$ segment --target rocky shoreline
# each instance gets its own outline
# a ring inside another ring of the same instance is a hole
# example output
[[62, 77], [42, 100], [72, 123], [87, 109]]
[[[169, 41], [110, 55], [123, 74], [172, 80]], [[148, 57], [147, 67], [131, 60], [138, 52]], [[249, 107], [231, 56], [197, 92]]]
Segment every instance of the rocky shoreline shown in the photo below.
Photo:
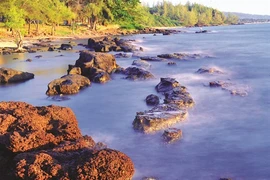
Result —
[[[107, 148], [106, 144], [96, 143], [90, 136], [82, 136], [78, 126], [76, 118], [71, 109], [52, 105], [50, 106], [35, 107], [29, 104], [22, 102], [0, 102], [0, 160], [0, 179], [113, 179], [126, 180], [131, 179], [135, 171], [134, 165], [131, 159], [126, 155], [119, 151]], [[164, 62], [168, 62], [168, 65], [176, 65], [177, 61], [205, 58], [210, 58], [210, 56], [202, 54], [188, 54], [184, 53], [162, 54], [152, 57], [138, 57], [139, 59], [133, 61], [132, 66], [125, 68], [120, 67], [117, 63], [116, 58], [125, 57], [125, 52], [143, 51], [141, 47], [136, 47], [131, 44], [132, 40], [119, 39], [118, 37], [103, 37], [98, 39], [88, 38], [88, 45], [83, 45], [87, 50], [81, 51], [79, 58], [74, 64], [69, 64], [67, 68], [67, 74], [59, 78], [49, 82], [46, 94], [53, 97], [71, 94], [79, 93], [80, 90], [96, 83], [105, 83], [111, 80], [111, 75], [115, 73], [122, 74], [124, 79], [141, 81], [156, 78], [149, 70], [151, 66], [151, 61]], [[173, 143], [183, 138], [183, 131], [172, 126], [184, 120], [188, 117], [188, 110], [194, 106], [195, 102], [188, 90], [189, 89], [173, 78], [165, 77], [154, 87], [158, 94], [164, 97], [163, 102], [160, 102], [159, 95], [151, 94], [145, 98], [147, 105], [152, 106], [151, 109], [135, 113], [135, 118], [132, 123], [135, 132], [141, 132], [146, 134], [164, 131], [161, 137], [165, 143]], [[31, 74], [26, 72], [16, 72], [2, 68], [0, 69], [1, 83], [9, 83], [23, 81], [34, 78], [34, 74], [24, 79], [25, 74]], [[230, 84], [219, 81], [209, 82], [209, 87], [220, 87], [231, 92], [232, 95], [247, 96], [247, 91], [243, 92], [229, 88]], [[43, 44], [35, 45], [47, 49], [47, 51], [71, 50], [73, 47], [72, 43], [63, 44], [59, 47], [51, 46], [48, 42]], [[195, 73], [202, 74], [224, 74], [224, 72], [214, 68], [201, 68]], [[172, 30], [145, 30], [140, 33], [159, 33], [166, 35], [181, 32]], [[26, 51], [33, 53], [37, 52], [33, 48], [28, 47]], [[122, 52], [114, 55], [106, 53], [110, 51]], [[2, 50], [3, 54], [15, 53], [6, 50]], [[9, 81], [6, 76], [14, 76], [15, 73], [16, 78], [12, 77]]]

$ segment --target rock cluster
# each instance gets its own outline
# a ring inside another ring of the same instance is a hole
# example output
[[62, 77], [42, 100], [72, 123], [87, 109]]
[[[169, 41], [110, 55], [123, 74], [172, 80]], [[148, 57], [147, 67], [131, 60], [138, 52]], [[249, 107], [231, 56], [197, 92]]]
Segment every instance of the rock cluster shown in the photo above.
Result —
[[105, 148], [95, 143], [91, 137], [87, 136], [82, 136], [75, 116], [71, 109], [52, 105], [51, 106], [35, 107], [29, 104], [21, 102], [0, 102], [0, 179], [25, 179], [29, 180], [33, 179], [63, 179], [67, 180], [76, 179], [131, 179], [134, 173], [134, 166], [130, 158], [123, 153], [116, 150]]
[[108, 37], [105, 37], [105, 38], [101, 40], [97, 40], [93, 39], [92, 38], [88, 39], [88, 47], [96, 52], [102, 52], [117, 51], [130, 52], [135, 51], [135, 47], [130, 44], [130, 40], [121, 39], [117, 38], [112, 39]]
[[159, 104], [149, 110], [142, 112], [138, 112], [133, 122], [133, 128], [138, 131], [146, 133], [150, 133], [162, 129], [167, 128], [180, 121], [184, 120], [187, 116], [188, 113], [186, 108], [194, 106], [194, 102], [192, 98], [184, 86], [180, 86], [179, 82], [172, 78], [161, 78], [161, 81], [156, 87], [157, 92], [162, 93], [165, 97], [163, 104]]
[[82, 51], [79, 58], [76, 62], [74, 66], [73, 65], [69, 65], [68, 74], [78, 74], [84, 76], [88, 78], [92, 81], [98, 83], [104, 83], [110, 80], [110, 74], [119, 66], [116, 64], [116, 60], [114, 56], [110, 54], [104, 53], [99, 53], [88, 51]]
[[13, 83], [25, 81], [31, 79], [35, 78], [33, 73], [18, 71], [10, 68], [0, 68], [0, 84], [11, 83]]
[[113, 55], [105, 53], [99, 53], [88, 51], [82, 51], [79, 58], [74, 65], [69, 65], [68, 71], [68, 75], [62, 77], [54, 80], [48, 84], [48, 89], [46, 93], [48, 95], [67, 94], [71, 94], [78, 93], [80, 89], [90, 85], [90, 82], [104, 83], [110, 80], [110, 74], [114, 72], [115, 69], [119, 67], [116, 63], [115, 57]]

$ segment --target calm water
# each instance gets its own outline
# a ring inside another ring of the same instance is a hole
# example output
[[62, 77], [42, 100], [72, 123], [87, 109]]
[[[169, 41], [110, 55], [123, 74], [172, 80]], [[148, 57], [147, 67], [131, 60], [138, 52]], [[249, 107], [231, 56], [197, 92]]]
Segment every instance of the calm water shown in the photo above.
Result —
[[[76, 115], [83, 134], [91, 135], [95, 140], [107, 143], [109, 147], [117, 149], [129, 155], [135, 164], [136, 170], [134, 180], [138, 180], [146, 176], [156, 177], [162, 180], [193, 180], [197, 179], [210, 180], [216, 180], [223, 176], [239, 180], [257, 180], [270, 179], [270, 74], [270, 24], [252, 25], [215, 27], [204, 28], [211, 30], [211, 33], [203, 34], [195, 34], [196, 29], [183, 29], [186, 33], [168, 36], [138, 35], [125, 38], [136, 39], [138, 45], [145, 48], [141, 55], [155, 55], [165, 53], [181, 52], [205, 54], [212, 57], [177, 62], [177, 66], [167, 66], [167, 62], [151, 62], [152, 66], [150, 70], [157, 78], [153, 80], [134, 82], [122, 79], [121, 75], [114, 75], [112, 81], [103, 85], [93, 84], [76, 95], [69, 96], [69, 100], [58, 102], [46, 97], [47, 84], [52, 80], [66, 74], [67, 64], [74, 64], [80, 55], [75, 52], [83, 47], [77, 47], [71, 52], [44, 52], [33, 54], [22, 54], [6, 56], [0, 56], [0, 66], [14, 68], [18, 70], [27, 71], [35, 73], [35, 79], [19, 84], [4, 86], [0, 87], [1, 101], [23, 101], [36, 105], [44, 105], [55, 104], [72, 108]], [[159, 77], [174, 77], [183, 85], [187, 87], [196, 103], [195, 107], [190, 110], [188, 119], [174, 126], [183, 129], [183, 139], [173, 144], [163, 144], [161, 137], [162, 131], [149, 135], [138, 133], [132, 129], [132, 123], [137, 112], [149, 109], [144, 102], [145, 96], [155, 92], [154, 87], [159, 81]], [[248, 91], [248, 97], [233, 96], [227, 91], [203, 86], [213, 80], [226, 80], [233, 83], [235, 87]], [[201, 67], [217, 67], [226, 73], [219, 75], [202, 75], [194, 73]], [[116, 59], [119, 66], [128, 67], [136, 57], [128, 59]], [[32, 62], [24, 62], [29, 58], [33, 58]], [[40, 59], [35, 58], [36, 55], [43, 55]], [[12, 60], [15, 56], [19, 60]], [[65, 56], [56, 57], [61, 54]]]

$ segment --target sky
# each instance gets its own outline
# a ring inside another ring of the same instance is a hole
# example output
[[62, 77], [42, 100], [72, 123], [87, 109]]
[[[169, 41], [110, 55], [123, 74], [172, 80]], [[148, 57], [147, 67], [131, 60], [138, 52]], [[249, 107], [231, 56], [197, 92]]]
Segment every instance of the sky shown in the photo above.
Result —
[[[236, 12], [252, 14], [265, 15], [270, 15], [270, 0], [189, 0], [189, 2], [194, 3], [194, 2], [210, 7], [215, 8], [221, 11], [230, 12]], [[147, 3], [151, 6], [153, 3], [162, 2], [162, 0], [139, 0], [143, 3]], [[174, 4], [180, 4], [178, 3], [184, 4], [188, 1], [186, 0], [165, 0], [171, 2]]]

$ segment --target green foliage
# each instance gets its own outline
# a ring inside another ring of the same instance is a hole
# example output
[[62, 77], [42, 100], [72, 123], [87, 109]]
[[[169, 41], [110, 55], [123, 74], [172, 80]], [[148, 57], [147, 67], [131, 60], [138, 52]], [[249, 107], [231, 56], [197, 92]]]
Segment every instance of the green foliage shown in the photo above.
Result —
[[[215, 9], [204, 6], [196, 3], [192, 4], [188, 2], [184, 5], [179, 4], [177, 5], [173, 5], [172, 3], [165, 1], [161, 2], [163, 3], [158, 3], [151, 8], [150, 8], [149, 12], [153, 15], [156, 16], [160, 16], [155, 18], [155, 19], [160, 22], [156, 22], [158, 26], [159, 25], [164, 26], [171, 25], [196, 26], [220, 25], [224, 23], [226, 19], [223, 13]], [[178, 23], [171, 23], [169, 22], [174, 22], [176, 21]]]
[[238, 16], [237, 16], [233, 14], [229, 13], [226, 19], [226, 23], [229, 24], [237, 24], [239, 20]]

